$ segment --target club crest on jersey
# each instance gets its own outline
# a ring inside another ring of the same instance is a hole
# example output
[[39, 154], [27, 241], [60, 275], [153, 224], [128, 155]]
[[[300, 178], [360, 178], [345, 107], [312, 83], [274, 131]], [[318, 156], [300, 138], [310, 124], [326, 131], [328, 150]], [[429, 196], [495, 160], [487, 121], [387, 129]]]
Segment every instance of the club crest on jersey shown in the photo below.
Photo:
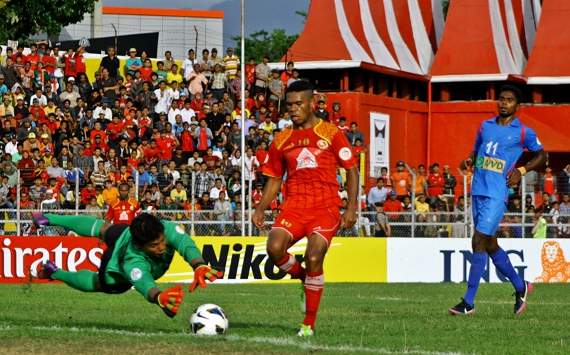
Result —
[[478, 168], [503, 174], [505, 167], [505, 160], [489, 157], [483, 157], [479, 156], [476, 161], [475, 163], [475, 167]]
[[340, 159], [347, 161], [351, 159], [352, 157], [352, 153], [351, 149], [347, 147], [342, 147], [344, 148], [341, 148], [338, 154], [339, 154]]
[[315, 168], [318, 166], [317, 161], [315, 156], [309, 149], [305, 148], [303, 148], [297, 158], [297, 165], [296, 170], [309, 168], [310, 169]]
[[327, 149], [329, 145], [328, 142], [322, 139], [321, 139], [317, 141], [317, 145], [319, 149], [323, 150]]

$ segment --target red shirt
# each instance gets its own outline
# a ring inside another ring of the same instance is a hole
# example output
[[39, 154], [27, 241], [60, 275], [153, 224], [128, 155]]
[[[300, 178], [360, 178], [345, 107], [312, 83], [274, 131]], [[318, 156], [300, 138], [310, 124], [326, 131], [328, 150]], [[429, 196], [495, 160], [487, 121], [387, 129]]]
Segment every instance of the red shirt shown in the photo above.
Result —
[[124, 201], [118, 200], [110, 206], [105, 219], [109, 221], [113, 221], [114, 224], [125, 224], [130, 225], [135, 216], [139, 213], [140, 209], [139, 205], [137, 201], [133, 199], [129, 199], [128, 201]]
[[44, 63], [44, 66], [49, 74], [53, 74], [54, 70], [55, 72], [56, 64], [56, 58], [52, 56], [46, 55], [45, 54], [42, 58], [42, 62]]
[[255, 81], [255, 69], [256, 65], [246, 64], [245, 66], [246, 78], [247, 82], [251, 85], [253, 85]]
[[124, 127], [124, 126], [123, 122], [114, 123], [112, 122], [107, 125], [107, 130], [109, 133], [109, 135], [110, 139], [114, 140], [118, 138], [119, 135], [122, 131]]
[[341, 206], [341, 202], [338, 192], [339, 188], [336, 171], [338, 165], [346, 169], [354, 168], [357, 164], [346, 136], [334, 125], [321, 120], [316, 126], [308, 129], [293, 129], [289, 128], [277, 133], [270, 147], [267, 162], [263, 168], [263, 173], [268, 176], [281, 177], [287, 172], [286, 188], [287, 193], [283, 208], [318, 209]]
[[138, 71], [141, 73], [141, 77], [143, 80], [144, 81], [148, 81], [148, 82], [152, 81], [152, 75], [153, 71], [152, 68], [149, 68], [143, 67]]
[[267, 163], [268, 157], [268, 153], [267, 151], [262, 149], [258, 149], [255, 154], [258, 161], [260, 165], [260, 169], [263, 169], [263, 166]]
[[144, 156], [147, 163], [151, 163], [159, 157], [159, 149], [157, 148], [153, 148], [149, 146], [148, 148], [144, 149]]
[[444, 179], [442, 175], [438, 173], [439, 174], [429, 174], [428, 179], [428, 191], [427, 191], [429, 196], [435, 197], [443, 194], [444, 183]]
[[37, 64], [40, 60], [40, 57], [38, 53], [36, 52], [35, 54], [31, 54], [31, 53], [24, 58], [24, 63], [28, 63], [28, 61], [31, 65], [31, 69], [34, 70], [36, 69], [37, 65]]
[[81, 200], [81, 204], [85, 205], [89, 204], [90, 200], [95, 197], [96, 199], [97, 195], [97, 192], [95, 188], [91, 189], [85, 188], [83, 188], [80, 193]]
[[103, 130], [97, 130], [93, 129], [90, 133], [90, 140], [92, 144], [95, 144], [95, 137], [96, 135], [100, 135], [102, 144], [103, 143], [106, 142], [107, 138], [107, 133]]
[[164, 137], [160, 137], [156, 139], [157, 146], [159, 149], [159, 153], [158, 155], [161, 160], [171, 160], [172, 158], [173, 152], [176, 146], [176, 142], [175, 141], [172, 137], [168, 136]]
[[186, 130], [181, 132], [180, 136], [181, 146], [183, 152], [193, 152], [194, 150], [192, 134], [188, 131]]

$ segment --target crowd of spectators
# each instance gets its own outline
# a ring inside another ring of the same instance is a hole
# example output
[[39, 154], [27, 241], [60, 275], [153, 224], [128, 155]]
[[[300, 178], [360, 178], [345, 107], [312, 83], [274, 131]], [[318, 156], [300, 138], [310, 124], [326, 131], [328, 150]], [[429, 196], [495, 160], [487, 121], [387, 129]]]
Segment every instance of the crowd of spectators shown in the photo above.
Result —
[[[292, 124], [282, 100], [287, 86], [300, 77], [291, 61], [283, 71], [269, 69], [267, 55], [259, 63], [250, 58], [245, 67], [245, 73], [241, 73], [239, 59], [229, 47], [225, 55], [218, 55], [217, 48], [204, 49], [199, 57], [191, 48], [186, 59], [175, 60], [168, 50], [163, 58], [154, 63], [143, 52], [131, 47], [127, 60], [121, 62], [112, 47], [103, 58], [92, 82], [87, 76], [83, 47], [62, 53], [56, 45], [50, 48], [47, 43], [31, 44], [29, 53], [24, 54], [24, 47], [8, 48], [3, 54], [0, 73], [0, 107], [2, 156], [0, 166], [0, 208], [14, 208], [16, 203], [17, 170], [21, 178], [20, 207], [26, 209], [71, 209], [77, 207], [90, 210], [105, 209], [118, 197], [118, 183], [127, 182], [131, 188], [131, 198], [137, 197], [142, 207], [166, 210], [214, 210], [213, 219], [231, 220], [241, 208], [241, 190], [253, 184], [251, 196], [254, 204], [261, 199], [263, 179], [260, 171], [267, 158], [267, 149], [275, 133]], [[363, 151], [363, 136], [355, 123], [347, 125], [339, 103], [334, 103], [330, 112], [324, 96], [315, 96], [315, 115], [338, 124], [358, 151]], [[245, 112], [241, 112], [240, 82], [242, 74], [246, 77]], [[240, 152], [242, 124], [246, 132], [246, 149], [243, 158]], [[241, 173], [245, 174], [246, 186], [241, 186]], [[246, 171], [241, 171], [241, 159], [245, 160]], [[172, 214], [181, 218], [186, 218], [181, 214]], [[74, 191], [79, 182], [79, 192]]]
[[[415, 235], [430, 237], [463, 237], [467, 234], [462, 223], [452, 224], [465, 221], [465, 211], [469, 212], [472, 170], [467, 169], [453, 173], [449, 166], [445, 165], [442, 172], [437, 162], [427, 168], [421, 164], [416, 168], [408, 167], [403, 161], [399, 161], [394, 172], [389, 176], [387, 167], [382, 169], [375, 185], [369, 189], [366, 198], [366, 209], [370, 212], [369, 219], [375, 223], [376, 234], [383, 236], [389, 232], [394, 236], [406, 236], [410, 234], [409, 227], [397, 227], [387, 231], [386, 225], [392, 222], [410, 222], [413, 207], [416, 222], [426, 222], [431, 224], [415, 228]], [[531, 171], [525, 177], [525, 186], [516, 186], [511, 189], [503, 224], [498, 233], [504, 237], [523, 237], [523, 211], [526, 225], [524, 233], [525, 237], [570, 237], [570, 164], [558, 173], [554, 174], [551, 167], [547, 167], [541, 172]], [[521, 201], [523, 191], [525, 202]]]

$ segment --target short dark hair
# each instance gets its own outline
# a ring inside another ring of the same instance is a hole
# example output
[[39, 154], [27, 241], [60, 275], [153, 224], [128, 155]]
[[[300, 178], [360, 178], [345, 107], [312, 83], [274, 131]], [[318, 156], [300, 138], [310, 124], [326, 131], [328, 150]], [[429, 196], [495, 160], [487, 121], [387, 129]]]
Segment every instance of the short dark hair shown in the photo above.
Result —
[[517, 99], [517, 104], [520, 104], [522, 100], [522, 91], [517, 87], [513, 85], [504, 85], [500, 88], [499, 95], [504, 92], [512, 92], [515, 97], [516, 101]]
[[313, 87], [311, 83], [307, 80], [297, 80], [290, 84], [286, 91], [286, 95], [287, 94], [291, 92], [298, 92], [309, 91], [313, 92]]
[[164, 226], [158, 217], [154, 215], [146, 213], [143, 213], [134, 218], [129, 228], [132, 236], [132, 240], [134, 245], [139, 248], [143, 247], [150, 242], [157, 240], [164, 232]]

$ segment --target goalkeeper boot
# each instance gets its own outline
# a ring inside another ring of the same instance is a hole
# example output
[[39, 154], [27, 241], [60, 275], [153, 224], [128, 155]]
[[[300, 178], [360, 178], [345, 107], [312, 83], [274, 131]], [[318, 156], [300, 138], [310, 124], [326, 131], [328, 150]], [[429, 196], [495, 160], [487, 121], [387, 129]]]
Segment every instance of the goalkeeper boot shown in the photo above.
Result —
[[54, 262], [47, 260], [49, 261], [47, 261], [41, 265], [40, 269], [37, 274], [37, 278], [42, 279], [51, 280], [51, 275], [58, 270], [58, 268]]
[[33, 213], [32, 214], [32, 218], [33, 222], [35, 225], [40, 227], [49, 225], [49, 222], [42, 212], [35, 212]]
[[314, 331], [310, 325], [301, 324], [300, 330], [298, 331], [297, 335], [300, 337], [309, 337], [314, 336]]
[[475, 313], [475, 311], [474, 306], [470, 305], [462, 298], [460, 303], [453, 307], [449, 309], [449, 314], [454, 315], [471, 315]]
[[524, 290], [521, 292], [515, 292], [515, 299], [514, 312], [516, 316], [523, 314], [527, 306], [527, 297], [533, 292], [533, 288], [534, 288], [533, 284], [525, 280], [524, 285]]

